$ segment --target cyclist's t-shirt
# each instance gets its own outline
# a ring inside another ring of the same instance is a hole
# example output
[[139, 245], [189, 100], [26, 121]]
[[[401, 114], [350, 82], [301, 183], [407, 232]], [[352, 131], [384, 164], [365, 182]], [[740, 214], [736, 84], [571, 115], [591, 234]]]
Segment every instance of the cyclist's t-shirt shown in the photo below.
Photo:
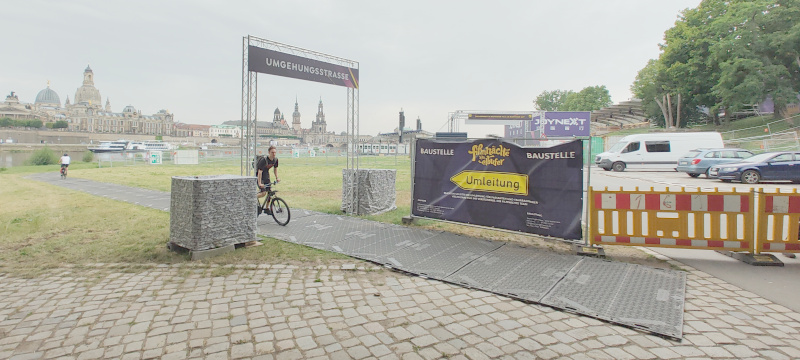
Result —
[[71, 160], [69, 156], [62, 156], [60, 162], [61, 160], [61, 164], [65, 165], [69, 165]]
[[270, 177], [269, 170], [274, 167], [277, 168], [278, 166], [278, 159], [276, 156], [274, 160], [270, 160], [268, 156], [264, 156], [266, 157], [261, 158], [257, 164], [257, 169], [262, 171], [262, 181], [266, 186], [271, 182]]

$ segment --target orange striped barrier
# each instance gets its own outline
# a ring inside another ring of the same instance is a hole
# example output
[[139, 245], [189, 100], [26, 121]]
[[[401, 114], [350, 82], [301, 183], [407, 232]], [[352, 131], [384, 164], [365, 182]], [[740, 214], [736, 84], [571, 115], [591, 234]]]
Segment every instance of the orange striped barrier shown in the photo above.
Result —
[[800, 195], [795, 188], [791, 193], [781, 193], [779, 188], [777, 193], [766, 193], [759, 188], [758, 225], [756, 253], [765, 252], [800, 252], [800, 234]]
[[678, 192], [662, 191], [641, 191], [637, 188], [633, 191], [609, 191], [608, 189], [597, 191], [589, 187], [589, 239], [591, 245], [621, 245], [705, 249], [752, 252], [754, 248], [754, 222], [753, 218], [754, 202], [754, 192], [744, 193], [715, 191], [711, 192], [687, 192], [682, 189]]

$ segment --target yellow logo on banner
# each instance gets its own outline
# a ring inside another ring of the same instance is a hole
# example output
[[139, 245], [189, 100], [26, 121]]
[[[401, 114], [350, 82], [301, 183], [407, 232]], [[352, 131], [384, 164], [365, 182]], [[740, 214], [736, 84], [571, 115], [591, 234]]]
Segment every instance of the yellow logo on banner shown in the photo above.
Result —
[[484, 144], [475, 144], [468, 152], [468, 154], [472, 155], [472, 161], [480, 163], [481, 165], [490, 166], [502, 166], [506, 157], [510, 156], [510, 149], [501, 145], [484, 147]]
[[513, 173], [482, 171], [476, 171], [464, 170], [449, 179], [455, 184], [462, 189], [471, 191], [475, 190], [496, 193], [500, 193], [528, 196], [528, 175]]

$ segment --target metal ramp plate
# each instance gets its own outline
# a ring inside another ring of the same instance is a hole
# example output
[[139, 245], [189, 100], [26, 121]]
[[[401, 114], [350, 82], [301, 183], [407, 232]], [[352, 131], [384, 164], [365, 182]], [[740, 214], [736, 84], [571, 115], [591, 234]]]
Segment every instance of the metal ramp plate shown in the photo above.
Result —
[[449, 276], [445, 280], [450, 282], [530, 301], [537, 302], [558, 283], [581, 258], [573, 255], [562, 255], [508, 244], [496, 250], [485, 255]]
[[685, 272], [657, 269], [630, 264], [629, 273], [620, 289], [620, 295], [611, 308], [609, 315], [610, 319], [615, 322], [629, 325], [642, 330], [670, 336], [676, 338], [682, 338], [682, 330], [685, 293]]
[[298, 218], [292, 218], [286, 226], [281, 226], [277, 224], [271, 216], [263, 214], [258, 219], [259, 234], [294, 243], [301, 244], [307, 239], [312, 236], [320, 233], [320, 229], [323, 230], [330, 225], [325, 225], [329, 220], [327, 217], [319, 215], [310, 215]]
[[[637, 265], [588, 258], [583, 258], [539, 303], [596, 318], [679, 339], [682, 335], [683, 305], [685, 282], [685, 275], [676, 271], [652, 269]], [[637, 309], [641, 304], [648, 304], [642, 309]]]
[[290, 224], [294, 219], [298, 219], [302, 217], [311, 216], [315, 216], [322, 215], [331, 216], [331, 214], [330, 214], [314, 211], [302, 209], [292, 209], [290, 206], [292, 220], [290, 220]]
[[503, 243], [495, 242], [448, 233], [442, 232], [433, 237], [417, 242], [408, 241], [408, 246], [395, 251], [386, 255], [382, 262], [388, 266], [408, 272], [436, 279], [444, 279], [449, 275], [473, 261], [503, 245]]
[[385, 227], [387, 225], [377, 222], [345, 217], [317, 217], [318, 221], [315, 224], [307, 225], [305, 231], [309, 231], [309, 235], [304, 237], [302, 244], [312, 247], [325, 250], [333, 250], [332, 246], [340, 243], [349, 237], [359, 234], [369, 234], [373, 233], [377, 230]]
[[395, 225], [386, 225], [382, 227], [355, 231], [348, 233], [348, 237], [340, 242], [331, 245], [331, 250], [369, 261], [378, 262], [388, 254], [398, 249], [408, 246], [410, 240], [423, 240], [435, 236], [437, 233], [422, 230], [410, 229], [406, 227]]

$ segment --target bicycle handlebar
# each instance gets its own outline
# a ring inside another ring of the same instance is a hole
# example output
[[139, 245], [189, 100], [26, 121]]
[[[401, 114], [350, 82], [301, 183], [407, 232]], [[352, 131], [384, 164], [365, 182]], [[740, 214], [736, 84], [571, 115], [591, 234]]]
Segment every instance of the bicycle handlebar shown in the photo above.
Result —
[[276, 180], [276, 181], [269, 183], [263, 186], [259, 186], [259, 188], [266, 188], [268, 186], [275, 185], [280, 182], [278, 181], [280, 180]]

